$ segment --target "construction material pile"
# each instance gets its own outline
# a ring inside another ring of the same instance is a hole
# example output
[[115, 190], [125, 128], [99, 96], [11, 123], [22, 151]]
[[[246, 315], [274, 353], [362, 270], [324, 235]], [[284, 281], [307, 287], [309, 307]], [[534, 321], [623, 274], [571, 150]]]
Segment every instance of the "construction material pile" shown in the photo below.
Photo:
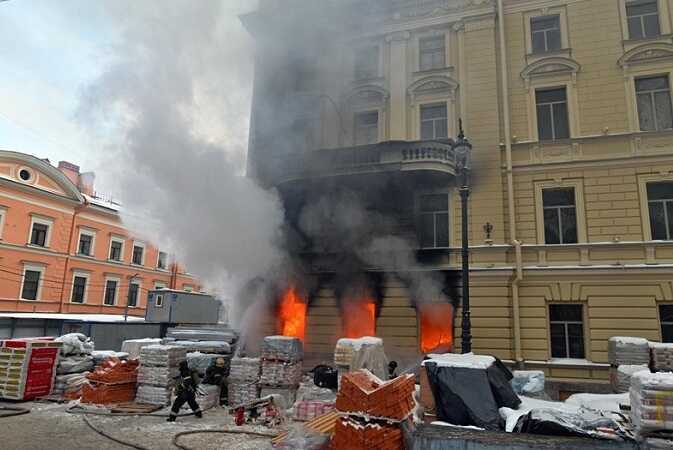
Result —
[[135, 397], [135, 391], [139, 364], [138, 360], [121, 360], [117, 358], [111, 357], [99, 364], [93, 372], [87, 375], [89, 383], [82, 388], [82, 403], [106, 404], [127, 402], [132, 401]]
[[608, 361], [610, 365], [609, 372], [609, 381], [614, 392], [620, 393], [629, 391], [630, 383], [630, 376], [641, 368], [648, 368], [650, 361], [650, 346], [647, 339], [636, 337], [615, 336], [608, 339]]
[[53, 341], [53, 338], [29, 338], [27, 339], [11, 339], [3, 341], [0, 347], [0, 398], [19, 400], [30, 400], [50, 394], [53, 387], [59, 350], [63, 343]]
[[186, 351], [183, 347], [163, 345], [150, 345], [141, 348], [140, 353], [140, 366], [137, 379], [138, 384], [137, 395], [137, 402], [142, 403], [161, 405], [166, 405], [170, 403], [172, 391], [175, 383], [175, 379], [179, 374], [178, 366], [180, 362], [186, 359]]
[[158, 338], [145, 338], [141, 339], [132, 339], [123, 341], [121, 349], [121, 352], [128, 354], [128, 358], [132, 359], [139, 358], [141, 350], [144, 347], [152, 345], [157, 345], [161, 344], [162, 340]]
[[230, 374], [228, 380], [228, 402], [229, 406], [236, 406], [252, 402], [259, 397], [259, 380], [261, 365], [261, 360], [258, 358], [236, 357], [231, 360]]
[[673, 371], [673, 343], [666, 343], [650, 342], [649, 344], [650, 348], [652, 369], [657, 372], [661, 371], [665, 372], [669, 372]]
[[166, 338], [178, 341], [182, 340], [189, 341], [223, 341], [228, 343], [231, 345], [237, 341], [238, 337], [237, 333], [232, 330], [225, 327], [217, 326], [188, 326], [180, 327], [169, 327], [166, 334]]
[[647, 371], [642, 371], [631, 376], [632, 383], [630, 391], [631, 418], [634, 430], [638, 437], [655, 436], [662, 433], [668, 433], [669, 438], [673, 428], [673, 374], [664, 372], [654, 373]]
[[129, 354], [125, 352], [118, 352], [110, 350], [97, 350], [99, 351], [94, 350], [91, 354], [94, 361], [94, 365], [96, 366], [102, 363], [105, 359], [113, 357], [124, 360], [129, 360]]
[[293, 407], [293, 419], [300, 421], [308, 421], [313, 419], [335, 409], [336, 396], [332, 390], [327, 388], [322, 388], [315, 385], [311, 379], [301, 383], [297, 392], [296, 401]]
[[225, 376], [228, 376], [230, 368], [230, 360], [229, 355], [217, 354], [204, 353], [196, 351], [197, 352], [191, 352], [186, 354], [188, 365], [191, 370], [196, 370], [200, 377], [204, 377], [207, 369], [219, 358], [223, 359], [225, 363]]
[[260, 381], [262, 398], [271, 395], [280, 395], [285, 399], [286, 405], [290, 406], [295, 403], [297, 390], [302, 377], [303, 353], [303, 346], [301, 340], [295, 337], [279, 336], [266, 336], [262, 342], [261, 355], [262, 360]]
[[370, 336], [355, 339], [347, 338], [338, 339], [335, 349], [334, 356], [334, 360], [340, 375], [347, 372], [362, 369], [366, 369], [373, 373], [380, 378], [386, 378], [387, 374], [387, 366], [388, 362], [384, 350], [383, 342], [380, 338]]
[[345, 374], [342, 378], [335, 405], [341, 415], [336, 422], [331, 448], [336, 449], [364, 449], [390, 450], [405, 449], [401, 426], [403, 421], [408, 420], [415, 406], [413, 395], [415, 388], [413, 374], [403, 375], [385, 383], [368, 370], [359, 370]]
[[94, 344], [92, 340], [85, 335], [80, 333], [71, 333], [56, 338], [55, 341], [61, 343], [60, 355], [52, 394], [67, 399], [77, 399], [81, 397], [82, 392], [82, 388], [87, 382], [86, 376], [94, 369], [94, 360], [91, 354], [94, 350]]

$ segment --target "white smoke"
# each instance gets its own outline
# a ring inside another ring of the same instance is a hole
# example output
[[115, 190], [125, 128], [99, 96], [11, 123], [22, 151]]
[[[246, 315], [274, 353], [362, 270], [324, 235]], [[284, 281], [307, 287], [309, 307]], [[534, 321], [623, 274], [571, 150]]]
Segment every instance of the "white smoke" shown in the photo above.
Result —
[[83, 91], [80, 115], [91, 130], [104, 130], [108, 142], [105, 173], [114, 175], [112, 182], [124, 208], [124, 220], [133, 231], [171, 252], [209, 287], [218, 289], [226, 296], [232, 296], [244, 284], [257, 275], [270, 272], [283, 258], [281, 229], [284, 218], [281, 203], [275, 192], [262, 189], [244, 175], [253, 69], [253, 47], [237, 16], [254, 8], [255, 4], [249, 0], [175, 0], [160, 2], [122, 0], [108, 2], [109, 11], [121, 39], [105, 57], [113, 61], [98, 79]]

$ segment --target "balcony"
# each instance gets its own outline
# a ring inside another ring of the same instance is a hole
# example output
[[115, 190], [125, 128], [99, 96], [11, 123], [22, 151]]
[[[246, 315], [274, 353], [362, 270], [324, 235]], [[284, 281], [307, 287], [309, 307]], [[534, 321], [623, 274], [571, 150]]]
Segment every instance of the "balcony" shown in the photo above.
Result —
[[447, 181], [456, 176], [456, 158], [449, 139], [441, 141], [390, 141], [377, 144], [344, 148], [313, 150], [300, 155], [290, 155], [277, 165], [276, 185], [283, 185], [297, 181], [333, 177], [381, 174], [385, 173], [394, 175], [405, 172], [409, 172], [431, 178], [438, 178]]

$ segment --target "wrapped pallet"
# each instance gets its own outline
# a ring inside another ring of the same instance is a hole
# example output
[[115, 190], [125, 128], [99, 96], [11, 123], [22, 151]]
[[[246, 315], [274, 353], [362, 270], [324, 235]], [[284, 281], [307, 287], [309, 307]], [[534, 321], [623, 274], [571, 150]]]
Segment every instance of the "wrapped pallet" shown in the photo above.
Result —
[[186, 360], [186, 350], [184, 347], [164, 345], [149, 345], [141, 348], [140, 353], [140, 367], [138, 371], [138, 386], [136, 399], [139, 403], [143, 403], [159, 405], [165, 405], [169, 404], [174, 383], [174, 379], [178, 374], [178, 366], [180, 362]]
[[261, 358], [264, 360], [271, 360], [290, 361], [294, 362], [303, 360], [303, 346], [301, 340], [295, 337], [279, 336], [266, 336], [263, 341], [261, 351]]
[[261, 366], [261, 362], [260, 358], [236, 357], [231, 360], [230, 373], [228, 380], [228, 402], [229, 406], [234, 406], [252, 402], [259, 397], [259, 379]]
[[144, 338], [142, 339], [136, 339], [126, 340], [122, 343], [121, 352], [127, 353], [129, 358], [138, 358], [140, 354], [142, 348], [151, 345], [159, 345], [163, 341], [159, 338]]
[[649, 369], [647, 365], [621, 365], [617, 367], [611, 366], [609, 370], [609, 378], [613, 391], [617, 393], [624, 393], [629, 391], [631, 384], [631, 378], [633, 374], [643, 370], [648, 371]]
[[649, 342], [651, 353], [652, 367], [654, 371], [662, 371], [673, 372], [673, 343], [667, 343]]
[[611, 337], [608, 341], [608, 361], [612, 366], [629, 365], [649, 365], [650, 361], [650, 356], [649, 343], [647, 339], [636, 337], [621, 337]]
[[662, 432], [673, 432], [673, 373], [662, 372], [654, 373], [647, 371], [641, 371], [634, 374], [631, 379], [630, 399], [631, 407], [631, 418], [634, 430], [639, 437], [652, 436]]

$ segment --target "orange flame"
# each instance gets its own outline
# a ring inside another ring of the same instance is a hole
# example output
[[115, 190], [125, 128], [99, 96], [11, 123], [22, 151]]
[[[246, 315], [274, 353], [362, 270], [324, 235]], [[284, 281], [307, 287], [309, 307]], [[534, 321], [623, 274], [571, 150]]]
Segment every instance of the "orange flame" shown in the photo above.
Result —
[[376, 321], [375, 318], [375, 302], [371, 299], [367, 298], [362, 300], [348, 299], [343, 302], [342, 308], [343, 328], [344, 337], [351, 338], [359, 338], [365, 336], [375, 336]]
[[453, 309], [451, 305], [447, 303], [430, 303], [419, 306], [420, 316], [420, 321], [421, 351], [424, 353], [434, 352], [439, 353], [451, 351], [453, 340]]
[[278, 309], [278, 326], [279, 334], [291, 337], [296, 337], [304, 341], [305, 335], [306, 319], [307, 305], [299, 296], [294, 286], [290, 286], [285, 292], [282, 297]]

